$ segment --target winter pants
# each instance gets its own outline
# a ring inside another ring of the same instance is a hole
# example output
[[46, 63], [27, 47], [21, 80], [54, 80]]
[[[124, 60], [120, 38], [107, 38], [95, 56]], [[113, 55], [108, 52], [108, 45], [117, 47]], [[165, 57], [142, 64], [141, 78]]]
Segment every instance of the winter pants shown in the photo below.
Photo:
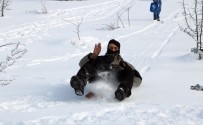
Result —
[[155, 12], [153, 13], [154, 19], [155, 20], [159, 19], [159, 13], [157, 12]]
[[159, 9], [155, 12], [153, 13], [154, 17], [154, 20], [159, 20], [160, 19], [160, 15], [159, 17], [161, 10], [161, 5], [159, 5]]
[[121, 87], [126, 91], [128, 97], [129, 96], [130, 96], [133, 83], [134, 77], [134, 71], [131, 69], [125, 69], [114, 71], [109, 70], [106, 65], [105, 63], [105, 66], [100, 66], [103, 65], [95, 62], [90, 62], [90, 61], [88, 62], [80, 68], [80, 69], [77, 74], [77, 76], [81, 79], [86, 80], [86, 82], [92, 82], [97, 80], [101, 78], [98, 74], [101, 70], [102, 69], [98, 69], [98, 67], [102, 67], [104, 68], [103, 71], [107, 71], [112, 72], [114, 73], [116, 78], [118, 82], [119, 83], [118, 88]]

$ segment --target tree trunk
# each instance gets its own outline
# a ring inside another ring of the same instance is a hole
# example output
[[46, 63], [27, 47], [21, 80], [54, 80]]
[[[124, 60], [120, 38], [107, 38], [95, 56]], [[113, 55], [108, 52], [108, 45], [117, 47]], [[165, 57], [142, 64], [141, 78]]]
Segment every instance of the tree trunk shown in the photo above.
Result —
[[5, 0], [2, 1], [1, 10], [1, 15], [3, 18], [4, 14], [5, 4]]

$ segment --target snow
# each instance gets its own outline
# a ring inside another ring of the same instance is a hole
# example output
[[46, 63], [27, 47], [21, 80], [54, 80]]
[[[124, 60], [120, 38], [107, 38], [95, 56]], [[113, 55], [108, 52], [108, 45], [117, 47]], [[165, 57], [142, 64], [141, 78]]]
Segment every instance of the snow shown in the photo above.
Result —
[[[34, 0], [13, 0], [12, 3], [5, 12], [5, 17], [0, 17], [0, 46], [11, 43], [11, 44], [0, 48], [0, 61], [5, 68], [0, 74], [0, 125], [79, 125], [84, 124], [91, 125], [110, 124], [121, 125], [125, 124], [132, 125], [199, 125], [203, 124], [203, 96], [202, 91], [198, 91], [190, 90], [190, 86], [198, 84], [203, 85], [202, 69], [203, 70], [202, 60], [198, 60], [198, 56], [190, 51], [197, 44], [188, 36], [179, 30], [178, 25], [183, 25], [184, 19], [181, 13], [181, 0], [162, 0], [163, 4], [160, 23], [152, 20], [152, 13], [149, 12], [149, 6], [152, 0], [97, 0], [75, 1], [46, 1], [48, 14], [41, 14], [42, 8], [40, 1]], [[94, 91], [97, 96], [91, 99], [87, 99], [83, 97], [76, 96], [69, 83], [71, 76], [76, 74], [79, 69], [78, 63], [82, 57], [93, 50], [95, 43], [101, 42], [102, 46], [102, 54], [106, 53], [106, 46], [108, 41], [113, 38], [117, 40], [121, 43], [121, 54], [124, 59], [134, 65], [143, 77], [143, 81], [140, 87], [132, 89], [132, 95], [121, 102], [114, 99], [115, 86], [110, 83], [101, 81], [86, 87], [85, 92]], [[118, 11], [124, 14], [121, 17], [125, 25], [125, 28], [119, 23], [120, 28], [112, 31], [108, 30], [106, 25], [116, 23]], [[80, 28], [80, 40], [78, 40], [75, 26], [69, 22], [78, 23], [84, 17]], [[131, 7], [130, 12], [130, 27], [128, 24], [126, 8]], [[11, 57], [10, 60], [6, 60], [7, 55]], [[194, 1], [187, 0], [188, 4]], [[18, 47], [15, 46], [19, 43]]]

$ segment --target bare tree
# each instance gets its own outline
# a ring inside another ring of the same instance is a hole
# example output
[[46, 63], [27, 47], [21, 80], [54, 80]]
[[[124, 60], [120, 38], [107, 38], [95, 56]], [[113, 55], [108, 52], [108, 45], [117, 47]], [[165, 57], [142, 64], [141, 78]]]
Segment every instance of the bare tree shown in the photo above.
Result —
[[120, 21], [124, 29], [125, 27], [125, 26], [121, 18], [122, 14], [121, 13], [117, 13], [117, 27], [120, 27], [118, 25], [119, 21]]
[[118, 25], [119, 21], [120, 21], [123, 27], [124, 29], [125, 27], [125, 26], [121, 18], [122, 14], [124, 14], [127, 10], [127, 17], [129, 27], [130, 25], [130, 9], [132, 8], [133, 4], [132, 5], [127, 7], [128, 8], [125, 8], [121, 11], [117, 13], [117, 27], [120, 27]]
[[80, 21], [79, 23], [79, 21], [75, 23], [68, 20], [65, 20], [64, 18], [64, 20], [69, 22], [74, 25], [75, 25], [76, 29], [77, 36], [80, 41], [80, 27], [83, 21], [83, 16]]
[[[130, 4], [131, 5], [126, 8], [127, 14], [128, 15], [128, 25], [130, 26], [130, 9], [132, 9], [133, 6], [134, 5], [134, 3]], [[134, 1], [133, 1], [134, 2]]]
[[130, 27], [130, 11], [131, 7], [129, 7], [125, 10], [127, 10], [128, 16], [128, 24]]
[[1, 17], [5, 16], [4, 15], [4, 12], [7, 6], [9, 6], [11, 2], [11, 0], [0, 0], [0, 9]]
[[[202, 44], [203, 25], [203, 0], [194, 0], [194, 2], [191, 8], [187, 3], [186, 5], [185, 0], [183, 0], [182, 4], [183, 10], [183, 14], [185, 21], [186, 27], [181, 27], [180, 25], [180, 29], [195, 40], [196, 44], [196, 50], [199, 51], [203, 51]], [[201, 59], [201, 56], [199, 52], [199, 59]]]
[[129, 27], [130, 25], [130, 9], [132, 8], [133, 4], [131, 5], [126, 8], [124, 8], [120, 11], [115, 14], [117, 14], [117, 18], [116, 23], [106, 24], [102, 24], [108, 27], [106, 28], [102, 28], [105, 29], [110, 30], [114, 30], [120, 28], [119, 23], [119, 21], [122, 25], [124, 29], [125, 27], [125, 26], [122, 19], [121, 18], [123, 14], [127, 11], [127, 17]]
[[45, 0], [41, 0], [42, 8], [42, 12], [43, 14], [47, 14], [48, 12], [46, 6], [46, 1]]
[[[1, 45], [0, 48], [3, 47], [13, 46], [14, 44], [14, 47], [9, 53], [6, 57], [5, 60], [1, 61], [0, 63], [0, 75], [2, 75], [1, 73], [5, 73], [5, 70], [13, 65], [16, 61], [17, 60], [21, 58], [22, 58], [22, 56], [28, 51], [25, 49], [23, 49], [19, 46], [21, 46], [20, 43], [20, 42], [16, 43], [12, 43]], [[0, 85], [3, 86], [10, 84], [10, 82], [14, 81], [12, 80], [14, 79], [10, 79], [0, 78]]]

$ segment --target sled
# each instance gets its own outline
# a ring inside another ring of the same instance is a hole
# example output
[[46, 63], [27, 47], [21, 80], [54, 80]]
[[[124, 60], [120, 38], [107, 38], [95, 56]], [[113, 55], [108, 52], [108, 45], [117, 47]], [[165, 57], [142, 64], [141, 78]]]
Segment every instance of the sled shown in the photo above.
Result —
[[85, 96], [85, 98], [90, 99], [94, 97], [95, 97], [95, 93], [91, 92], [87, 93]]

